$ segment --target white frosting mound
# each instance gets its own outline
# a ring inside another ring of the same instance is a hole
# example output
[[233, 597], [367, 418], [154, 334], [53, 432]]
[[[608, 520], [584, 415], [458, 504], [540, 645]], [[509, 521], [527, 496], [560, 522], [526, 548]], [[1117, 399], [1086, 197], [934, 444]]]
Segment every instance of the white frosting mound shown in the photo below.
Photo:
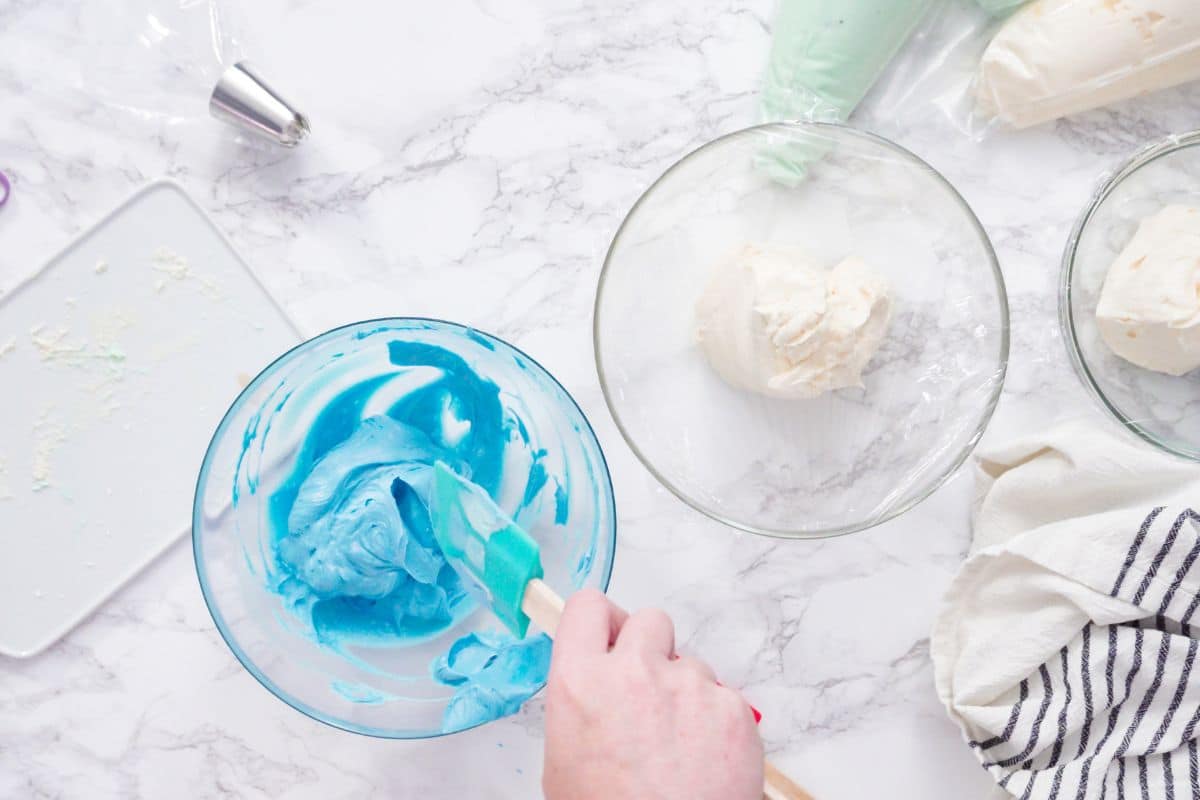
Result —
[[748, 246], [718, 265], [696, 306], [697, 337], [712, 368], [733, 386], [776, 398], [814, 398], [825, 392], [848, 387], [862, 387], [862, 372], [881, 344], [890, 320], [891, 306], [887, 282], [858, 258], [848, 258], [826, 271], [796, 248]]
[[1104, 341], [1117, 355], [1141, 367], [1177, 377], [1200, 367], [1200, 208], [1172, 205], [1143, 220], [1134, 237], [1112, 265], [1107, 275], [1096, 312], [1098, 327]]

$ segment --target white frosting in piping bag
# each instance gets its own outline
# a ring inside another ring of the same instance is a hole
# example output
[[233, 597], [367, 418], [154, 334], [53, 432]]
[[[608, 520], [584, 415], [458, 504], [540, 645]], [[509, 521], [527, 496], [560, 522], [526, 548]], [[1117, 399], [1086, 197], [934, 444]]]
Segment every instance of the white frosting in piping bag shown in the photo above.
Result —
[[984, 113], [1019, 129], [1200, 78], [1200, 4], [1194, 0], [1035, 0], [1008, 19], [983, 54], [976, 90], [979, 108]]

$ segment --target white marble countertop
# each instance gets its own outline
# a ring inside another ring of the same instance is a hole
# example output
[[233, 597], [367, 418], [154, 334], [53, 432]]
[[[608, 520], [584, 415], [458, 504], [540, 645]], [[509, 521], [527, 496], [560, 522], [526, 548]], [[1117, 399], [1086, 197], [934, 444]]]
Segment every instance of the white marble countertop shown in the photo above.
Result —
[[[109, 48], [116, 63], [131, 46], [102, 15], [59, 0], [0, 0], [0, 167], [14, 179], [14, 199], [0, 213], [0, 291], [14, 284], [143, 183], [163, 175], [178, 179], [208, 211], [308, 333], [372, 315], [426, 315], [458, 320], [499, 334], [534, 355], [564, 382], [593, 421], [612, 465], [619, 507], [620, 541], [611, 593], [629, 608], [660, 604], [675, 615], [683, 648], [707, 657], [767, 715], [761, 730], [775, 760], [824, 800], [877, 797], [959, 800], [987, 795], [989, 782], [934, 697], [926, 636], [940, 596], [969, 539], [970, 471], [900, 519], [861, 535], [815, 543], [775, 541], [733, 533], [691, 511], [653, 481], [618, 436], [601, 397], [591, 354], [590, 309], [604, 250], [626, 210], [653, 178], [691, 147], [753, 121], [754, 96], [767, 51], [772, 0], [618, 2], [547, 0], [457, 0], [420, 4], [319, 0], [256, 2], [245, 32], [251, 54], [312, 117], [315, 136], [296, 152], [240, 147], [215, 122], [147, 119], [55, 87], [77, 53]], [[543, 704], [537, 697], [517, 716], [465, 734], [420, 743], [373, 740], [322, 726], [278, 702], [242, 669], [217, 634], [200, 595], [188, 546], [183, 540], [51, 650], [26, 661], [0, 659], [0, 797], [528, 798], [538, 795]], [[1094, 413], [1066, 360], [1055, 319], [1058, 262], [1069, 229], [1100, 175], [1145, 141], [1200, 126], [1200, 89], [1191, 86], [1034, 130], [972, 141], [932, 105], [909, 104], [900, 115], [869, 101], [854, 122], [901, 142], [946, 174], [975, 208], [998, 248], [1011, 295], [1013, 347], [1007, 390], [989, 436], [1005, 436], [1053, 418]], [[107, 87], [135, 89], [137, 69]]]

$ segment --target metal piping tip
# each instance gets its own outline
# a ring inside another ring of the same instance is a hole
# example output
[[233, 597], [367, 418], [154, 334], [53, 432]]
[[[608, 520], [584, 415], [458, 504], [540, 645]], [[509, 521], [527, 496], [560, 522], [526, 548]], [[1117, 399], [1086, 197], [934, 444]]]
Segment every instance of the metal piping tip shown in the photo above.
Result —
[[238, 62], [224, 71], [210, 96], [209, 111], [216, 118], [287, 147], [294, 147], [310, 134], [309, 120], [294, 108], [273, 89], [245, 62]]

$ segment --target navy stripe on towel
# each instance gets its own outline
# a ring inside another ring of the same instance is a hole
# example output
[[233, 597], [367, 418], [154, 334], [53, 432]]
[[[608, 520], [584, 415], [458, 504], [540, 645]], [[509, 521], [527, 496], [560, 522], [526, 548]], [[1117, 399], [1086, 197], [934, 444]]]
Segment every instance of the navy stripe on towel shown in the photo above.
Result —
[[1148, 534], [1150, 528], [1156, 519], [1166, 507], [1156, 507], [1144, 521], [1132, 545], [1122, 566], [1110, 595], [1114, 598], [1118, 596], [1126, 577], [1137, 557], [1138, 553]]
[[1030, 738], [1025, 748], [1017, 755], [1004, 759], [983, 764], [985, 768], [993, 766], [1007, 767], [1015, 765], [1025, 761], [1035, 751], [1039, 737], [1041, 724], [1044, 720], [1053, 695], [1053, 688], [1049, 672], [1046, 666], [1042, 665], [1039, 670], [1044, 689], [1044, 696], [1038, 712], [1034, 720]]
[[[1177, 590], [1183, 583], [1194, 564], [1200, 556], [1200, 535], [1197, 535], [1195, 543], [1177, 571], [1160, 605], [1158, 614], [1165, 614]], [[1200, 516], [1193, 510], [1189, 508], [1179, 515], [1172, 527], [1170, 535], [1172, 539], [1178, 534], [1187, 520], [1200, 521]]]
[[1022, 705], [1028, 697], [1028, 680], [1021, 680], [1019, 688], [1019, 697], [1011, 712], [1010, 717], [1003, 732], [1000, 736], [993, 737], [981, 743], [977, 741], [972, 741], [968, 744], [973, 748], [990, 749], [1009, 740], [1016, 726]]

